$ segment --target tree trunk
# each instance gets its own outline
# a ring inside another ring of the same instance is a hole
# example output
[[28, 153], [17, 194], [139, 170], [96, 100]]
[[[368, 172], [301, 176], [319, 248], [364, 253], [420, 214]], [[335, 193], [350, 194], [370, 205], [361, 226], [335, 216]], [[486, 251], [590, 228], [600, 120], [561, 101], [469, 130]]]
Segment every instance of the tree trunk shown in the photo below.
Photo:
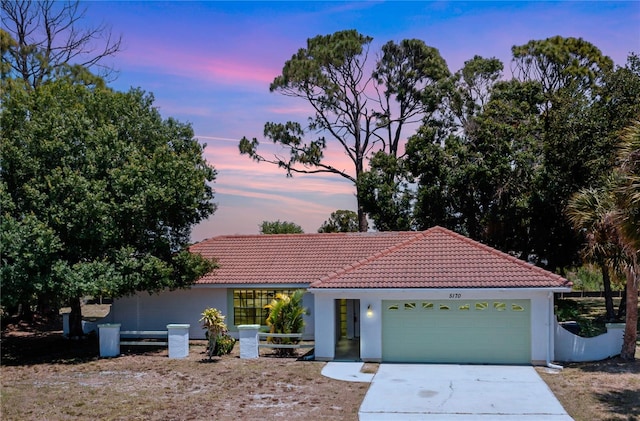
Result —
[[632, 266], [626, 270], [627, 277], [626, 312], [624, 340], [621, 352], [621, 358], [626, 361], [633, 361], [635, 357], [637, 334], [638, 300], [638, 278], [640, 274], [638, 272], [638, 266], [635, 261]]
[[81, 338], [84, 334], [82, 324], [81, 302], [79, 297], [75, 297], [70, 299], [70, 303], [71, 311], [69, 317], [69, 338]]
[[20, 304], [19, 308], [19, 312], [18, 319], [24, 321], [28, 322], [32, 322], [34, 317], [33, 311], [32, 311], [30, 302], [25, 300]]
[[359, 228], [359, 232], [367, 232], [368, 230], [368, 223], [366, 213], [364, 210], [363, 206], [359, 203], [359, 199], [358, 201], [358, 216]]
[[617, 314], [617, 318], [618, 320], [622, 320], [626, 315], [626, 310], [627, 290], [626, 283], [622, 294], [620, 301]]
[[615, 319], [615, 314], [612, 293], [611, 286], [611, 282], [609, 274], [609, 268], [605, 263], [601, 263], [601, 268], [603, 281], [604, 293], [606, 312], [606, 320], [610, 322]]

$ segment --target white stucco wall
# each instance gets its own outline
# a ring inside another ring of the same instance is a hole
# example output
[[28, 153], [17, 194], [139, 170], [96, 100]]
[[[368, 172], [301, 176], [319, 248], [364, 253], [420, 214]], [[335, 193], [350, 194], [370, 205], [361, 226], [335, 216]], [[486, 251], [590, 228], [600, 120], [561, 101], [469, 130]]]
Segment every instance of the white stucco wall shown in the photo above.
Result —
[[[138, 293], [132, 296], [124, 297], [114, 300], [109, 315], [100, 322], [121, 324], [121, 330], [166, 330], [166, 324], [191, 324], [189, 334], [191, 339], [205, 339], [205, 332], [199, 321], [202, 311], [209, 307], [214, 307], [221, 311], [226, 317], [227, 324], [230, 329], [230, 335], [238, 338], [238, 332], [233, 326], [233, 313], [230, 302], [229, 289], [206, 285], [194, 285], [191, 289], [168, 291], [158, 294]], [[309, 316], [305, 316], [305, 329], [302, 339], [313, 340], [315, 329], [314, 318], [315, 320], [314, 299], [312, 294], [306, 293], [303, 298], [303, 304], [310, 312]]]
[[[553, 297], [552, 290], [544, 289], [448, 289], [438, 290], [428, 289], [396, 290], [329, 290], [317, 289], [312, 291], [315, 298], [315, 307], [316, 315], [315, 326], [315, 357], [320, 360], [333, 360], [335, 352], [335, 326], [334, 305], [335, 299], [360, 299], [360, 328], [361, 332], [360, 347], [360, 358], [365, 361], [380, 361], [382, 357], [382, 300], [448, 300], [454, 294], [460, 294], [460, 298], [453, 300], [506, 299], [527, 299], [531, 301], [531, 363], [536, 364], [543, 364], [548, 360], [553, 360], [554, 338], [553, 313]], [[367, 316], [367, 309], [371, 306], [372, 314]]]
[[214, 288], [206, 286], [194, 286], [190, 289], [169, 291], [158, 294], [149, 294], [144, 292], [114, 300], [107, 321], [111, 323], [121, 323], [121, 330], [166, 330], [167, 324], [190, 324], [189, 335], [191, 339], [205, 339], [205, 331], [201, 326], [199, 320], [204, 309], [211, 307], [218, 308], [224, 315], [228, 315], [227, 295], [226, 288]]

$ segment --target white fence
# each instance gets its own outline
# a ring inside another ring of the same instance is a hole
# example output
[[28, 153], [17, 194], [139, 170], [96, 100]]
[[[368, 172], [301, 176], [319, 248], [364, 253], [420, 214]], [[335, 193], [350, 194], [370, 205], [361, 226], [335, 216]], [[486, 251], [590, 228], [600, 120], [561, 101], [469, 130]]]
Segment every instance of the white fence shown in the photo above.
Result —
[[563, 328], [556, 320], [555, 327], [555, 360], [566, 362], [580, 362], [597, 361], [612, 357], [620, 354], [623, 342], [623, 338], [625, 323], [612, 323], [606, 324], [607, 332], [596, 337], [587, 338], [576, 335]]

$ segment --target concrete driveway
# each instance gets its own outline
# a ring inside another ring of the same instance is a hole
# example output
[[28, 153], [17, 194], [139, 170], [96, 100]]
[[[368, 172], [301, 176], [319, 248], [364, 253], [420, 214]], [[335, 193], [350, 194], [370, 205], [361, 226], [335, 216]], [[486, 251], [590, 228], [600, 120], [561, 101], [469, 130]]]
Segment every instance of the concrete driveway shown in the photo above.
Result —
[[406, 364], [381, 364], [364, 399], [359, 411], [359, 420], [364, 421], [395, 420], [501, 420], [572, 420], [543, 380], [539, 376], [533, 367], [527, 366], [440, 365]]

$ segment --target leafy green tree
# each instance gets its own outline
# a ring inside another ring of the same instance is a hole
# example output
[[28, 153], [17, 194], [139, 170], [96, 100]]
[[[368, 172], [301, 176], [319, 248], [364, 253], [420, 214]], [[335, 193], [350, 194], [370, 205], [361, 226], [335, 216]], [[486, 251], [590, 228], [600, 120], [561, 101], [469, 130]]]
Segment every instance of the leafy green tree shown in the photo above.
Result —
[[[473, 224], [464, 220], [471, 217], [476, 218], [476, 190], [466, 188], [470, 174], [465, 174], [477, 161], [470, 162], [469, 149], [479, 142], [475, 140], [478, 114], [487, 106], [493, 86], [500, 77], [503, 66], [499, 60], [475, 56], [472, 60], [466, 61], [462, 70], [438, 84], [438, 96], [443, 103], [437, 113], [424, 120], [420, 129], [407, 143], [405, 156], [397, 161], [379, 154], [371, 161], [371, 171], [363, 177], [363, 182], [368, 184], [364, 198], [374, 206], [369, 215], [380, 229], [405, 229], [426, 228], [438, 224], [477, 237], [477, 229], [467, 229]], [[461, 205], [467, 206], [467, 214], [460, 214]], [[459, 183], [459, 188], [453, 185]]]
[[613, 164], [612, 155], [614, 140], [599, 134], [600, 121], [592, 118], [592, 105], [597, 98], [606, 76], [613, 68], [613, 62], [594, 45], [580, 38], [554, 36], [543, 40], [535, 40], [512, 48], [517, 79], [524, 81], [536, 81], [541, 85], [544, 102], [540, 105], [542, 156], [544, 165], [538, 173], [530, 201], [532, 213], [531, 226], [533, 253], [552, 270], [569, 266], [579, 260], [580, 241], [566, 215], [565, 209], [571, 196], [582, 188], [596, 185], [602, 176], [610, 172]]
[[451, 79], [447, 97], [448, 108], [453, 121], [458, 123], [454, 126], [460, 128], [465, 134], [473, 134], [475, 127], [474, 117], [482, 111], [489, 100], [494, 86], [500, 79], [504, 66], [502, 62], [496, 58], [486, 58], [476, 55], [473, 59], [466, 61], [462, 69], [454, 74]]
[[552, 97], [554, 93], [568, 88], [580, 94], [585, 94], [593, 93], [594, 88], [600, 85], [604, 74], [613, 68], [613, 63], [611, 59], [603, 54], [596, 46], [580, 38], [555, 36], [542, 40], [533, 40], [523, 45], [511, 47], [517, 76], [520, 80], [535, 80], [540, 82], [545, 93]]
[[435, 130], [425, 127], [408, 142], [407, 149], [407, 161], [412, 174], [419, 180], [416, 204], [414, 214], [419, 228], [427, 228], [437, 223], [503, 250], [512, 251], [524, 251], [528, 249], [526, 230], [530, 219], [527, 200], [536, 169], [540, 164], [538, 156], [540, 151], [536, 134], [538, 107], [541, 100], [538, 84], [527, 82], [510, 81], [497, 83], [491, 89], [490, 98], [484, 101], [482, 107], [465, 114], [465, 132], [446, 136], [443, 147]]
[[[271, 333], [281, 333], [285, 334], [296, 333], [302, 333], [305, 325], [304, 316], [308, 314], [308, 310], [301, 305], [305, 290], [297, 290], [290, 295], [279, 293], [274, 298], [265, 308], [269, 310], [269, 314], [266, 321]], [[270, 342], [277, 344], [293, 344], [298, 342], [298, 339], [273, 337], [269, 338]], [[294, 348], [275, 348], [278, 354], [284, 356], [293, 354]]]
[[[296, 122], [277, 123], [267, 122], [264, 128], [264, 136], [288, 152], [289, 156], [279, 155], [269, 158], [258, 153], [259, 141], [254, 137], [251, 141], [245, 137], [240, 141], [240, 152], [259, 162], [267, 162], [285, 169], [289, 177], [294, 173], [328, 173], [343, 177], [354, 183], [358, 202], [359, 231], [367, 231], [368, 225], [365, 210], [361, 202], [359, 179], [366, 170], [366, 163], [373, 153], [381, 151], [396, 157], [400, 150], [403, 129], [409, 124], [418, 122], [436, 112], [440, 102], [438, 83], [450, 74], [438, 51], [418, 40], [406, 40], [397, 45], [392, 42], [386, 44], [372, 74], [367, 74], [369, 46], [373, 38], [359, 34], [356, 30], [348, 30], [308, 39], [306, 48], [302, 48], [284, 65], [282, 74], [274, 79], [269, 90], [305, 100], [312, 108], [315, 114], [310, 118], [307, 128]], [[326, 161], [323, 153], [330, 143], [342, 148], [354, 166], [351, 170], [336, 168]], [[304, 140], [309, 133], [319, 133], [315, 140]]]
[[326, 221], [322, 225], [318, 230], [319, 233], [353, 232], [357, 232], [359, 227], [357, 213], [350, 210], [337, 210], [331, 213], [330, 218]]
[[298, 225], [292, 222], [286, 221], [282, 221], [278, 220], [276, 221], [263, 221], [260, 227], [260, 234], [299, 234], [304, 233], [303, 229]]
[[207, 184], [215, 179], [216, 172], [202, 157], [203, 148], [193, 136], [192, 128], [171, 118], [163, 119], [153, 104], [153, 96], [137, 89], [122, 93], [99, 87], [91, 88], [64, 78], [49, 81], [31, 89], [20, 83], [9, 84], [3, 92], [0, 119], [2, 130], [2, 164], [1, 168], [3, 248], [1, 305], [12, 308], [19, 300], [31, 304], [44, 298], [54, 306], [71, 305], [70, 326], [72, 336], [82, 335], [80, 299], [86, 296], [105, 296], [118, 297], [140, 291], [151, 292], [188, 286], [212, 268], [212, 263], [187, 250], [191, 227], [214, 212], [213, 189]]
[[415, 193], [409, 184], [414, 180], [406, 169], [405, 161], [379, 150], [370, 160], [370, 170], [364, 173], [357, 182], [361, 203], [368, 212], [369, 216], [374, 222], [375, 228], [380, 231], [403, 231], [415, 229], [412, 210]]
[[105, 58], [115, 55], [121, 49], [121, 38], [113, 36], [109, 28], [104, 25], [85, 29], [81, 24], [87, 9], [80, 8], [80, 1], [56, 1], [2, 0], [1, 4], [3, 27], [15, 42], [11, 43], [3, 53], [3, 62], [9, 66], [11, 74], [24, 80], [28, 86], [37, 87], [45, 81], [68, 72], [81, 72], [86, 74], [85, 69], [92, 69], [102, 71], [102, 77], [107, 75], [112, 71], [104, 62]]

